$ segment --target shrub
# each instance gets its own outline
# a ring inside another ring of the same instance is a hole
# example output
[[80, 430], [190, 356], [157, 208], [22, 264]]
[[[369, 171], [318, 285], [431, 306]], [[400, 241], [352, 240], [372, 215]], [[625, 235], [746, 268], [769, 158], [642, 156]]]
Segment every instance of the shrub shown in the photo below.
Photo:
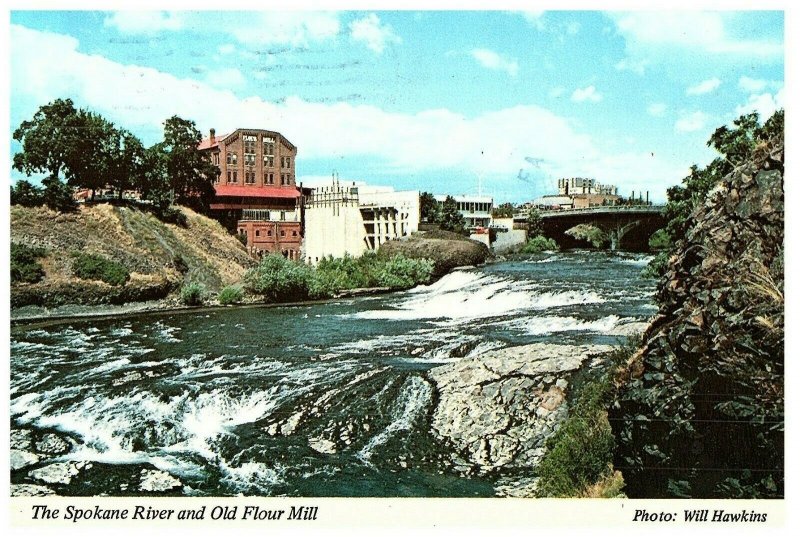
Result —
[[256, 268], [252, 269], [245, 274], [244, 288], [249, 292], [261, 296], [268, 302], [277, 302], [309, 299], [309, 289], [313, 274], [313, 269], [305, 265], [286, 259], [280, 255], [271, 254], [263, 258]]
[[10, 250], [10, 274], [12, 283], [35, 283], [42, 280], [44, 276], [44, 269], [38, 261], [38, 259], [46, 255], [46, 251], [42, 248], [35, 248], [20, 244], [12, 243]]
[[18, 180], [16, 184], [11, 186], [10, 201], [11, 205], [20, 205], [28, 207], [35, 207], [40, 206], [44, 203], [43, 194], [43, 189], [34, 185], [28, 181], [23, 179], [24, 180]]
[[607, 234], [602, 230], [595, 226], [588, 224], [579, 224], [564, 232], [567, 234], [578, 240], [583, 240], [588, 242], [595, 248], [600, 248], [610, 240]]
[[107, 259], [101, 256], [92, 254], [74, 253], [73, 255], [72, 270], [73, 274], [81, 279], [94, 280], [100, 280], [112, 285], [124, 285], [130, 278], [130, 274], [127, 268], [121, 264]]
[[539, 253], [545, 251], [559, 250], [559, 246], [553, 239], [545, 237], [541, 235], [538, 235], [529, 239], [526, 244], [522, 247], [521, 252], [526, 254], [535, 253]]
[[196, 306], [203, 305], [206, 293], [205, 286], [199, 283], [193, 282], [184, 285], [181, 289], [180, 294], [180, 298], [183, 303], [188, 306]]
[[378, 285], [395, 289], [404, 289], [412, 287], [420, 283], [425, 283], [429, 281], [433, 270], [433, 262], [427, 259], [411, 259], [398, 254], [383, 262], [381, 267], [377, 271], [377, 279]]
[[243, 290], [241, 286], [227, 286], [221, 290], [218, 296], [219, 303], [224, 305], [240, 303], [242, 301], [244, 294]]

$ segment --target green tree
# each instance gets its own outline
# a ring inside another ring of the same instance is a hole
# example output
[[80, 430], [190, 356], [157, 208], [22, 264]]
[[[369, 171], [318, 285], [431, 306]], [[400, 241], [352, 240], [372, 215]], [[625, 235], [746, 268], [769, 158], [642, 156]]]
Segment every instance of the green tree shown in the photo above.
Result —
[[28, 207], [35, 207], [44, 204], [42, 188], [36, 186], [24, 179], [16, 181], [16, 184], [11, 186], [10, 201], [11, 205], [20, 205]]
[[73, 196], [73, 189], [56, 177], [50, 176], [42, 180], [42, 184], [44, 187], [42, 198], [44, 203], [51, 209], [60, 212], [69, 212], [75, 210], [77, 206], [76, 202]]
[[457, 202], [453, 197], [448, 195], [443, 203], [439, 221], [441, 229], [457, 233], [465, 233], [466, 229], [466, 223], [463, 215], [459, 212]]
[[537, 207], [532, 207], [529, 212], [526, 220], [528, 227], [528, 237], [534, 237], [538, 236], [543, 235], [544, 229], [543, 224], [543, 220], [540, 212]]
[[[721, 180], [749, 157], [758, 145], [775, 134], [783, 132], [784, 122], [784, 110], [778, 110], [761, 126], [756, 112], [745, 114], [733, 121], [733, 128], [722, 126], [716, 129], [706, 144], [721, 154], [703, 169], [694, 164], [680, 185], [673, 186], [667, 189], [667, 200], [663, 213], [667, 222], [665, 230], [667, 236], [665, 242], [675, 247], [680, 240], [684, 238], [690, 224], [690, 217], [693, 210], [704, 201], [709, 191]], [[664, 273], [669, 256], [667, 251], [655, 258], [648, 267], [648, 274], [658, 276]]]
[[201, 139], [201, 134], [193, 121], [183, 119], [177, 116], [173, 116], [165, 121], [164, 139], [159, 148], [165, 153], [166, 173], [176, 203], [188, 205], [204, 210], [208, 210], [208, 206], [215, 193], [213, 182], [219, 174], [219, 168], [211, 163], [209, 159], [198, 149]]
[[420, 207], [420, 217], [423, 222], [428, 222], [430, 223], [437, 222], [439, 218], [439, 206], [434, 196], [430, 193], [426, 192], [422, 192], [419, 197]]
[[493, 218], [512, 218], [515, 210], [513, 204], [507, 202], [499, 205], [493, 208], [492, 213]]
[[78, 113], [78, 121], [81, 128], [82, 134], [75, 143], [75, 150], [70, 159], [71, 176], [67, 179], [67, 183], [72, 186], [91, 189], [93, 198], [97, 189], [102, 189], [109, 181], [112, 161], [116, 157], [118, 150], [115, 144], [118, 133], [113, 124], [98, 114], [81, 109]]
[[145, 150], [140, 140], [126, 129], [115, 130], [112, 136], [114, 151], [109, 163], [109, 183], [117, 191], [119, 199], [122, 199], [124, 190], [140, 188], [144, 184], [145, 162]]
[[13, 134], [13, 139], [21, 143], [22, 151], [13, 156], [13, 168], [30, 176], [34, 173], [44, 173], [57, 180], [62, 174], [68, 180], [72, 178], [74, 173], [73, 165], [78, 155], [79, 142], [83, 134], [82, 121], [71, 99], [58, 99], [48, 104], [41, 106], [31, 120], [23, 121]]

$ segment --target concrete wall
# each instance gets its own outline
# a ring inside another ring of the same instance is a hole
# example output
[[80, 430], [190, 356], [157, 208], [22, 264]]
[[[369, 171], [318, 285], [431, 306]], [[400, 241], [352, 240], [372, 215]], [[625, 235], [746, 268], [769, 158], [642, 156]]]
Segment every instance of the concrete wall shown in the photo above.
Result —
[[330, 256], [337, 257], [342, 257], [346, 254], [357, 257], [367, 251], [366, 233], [360, 208], [354, 203], [340, 205], [308, 207], [305, 211], [305, 234], [303, 251], [305, 261], [314, 264], [324, 257]]
[[527, 239], [527, 234], [526, 230], [511, 230], [507, 232], [498, 232], [495, 241], [492, 246], [494, 251], [499, 254], [511, 252], [522, 247], [525, 243]]

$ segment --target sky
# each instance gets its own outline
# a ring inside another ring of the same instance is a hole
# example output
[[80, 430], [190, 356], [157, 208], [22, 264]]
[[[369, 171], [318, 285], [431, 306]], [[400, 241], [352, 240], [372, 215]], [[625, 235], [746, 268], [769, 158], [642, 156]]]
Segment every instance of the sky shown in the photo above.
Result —
[[[705, 144], [715, 129], [754, 109], [765, 119], [784, 104], [784, 14], [780, 11], [341, 11], [240, 12], [234, 11], [15, 11], [10, 12], [10, 132], [50, 100], [68, 97], [138, 135], [147, 146], [161, 140], [164, 120], [174, 115], [193, 120], [204, 135], [213, 127], [219, 135], [240, 128], [260, 128], [279, 131], [298, 147], [296, 181], [311, 185], [331, 177], [443, 194], [492, 195], [496, 202], [523, 202], [555, 191], [558, 177], [589, 177], [618, 186], [621, 195], [648, 191], [651, 200], [665, 201], [667, 187], [680, 183], [692, 164], [706, 165], [716, 154]], [[19, 143], [10, 141], [10, 154], [20, 151]], [[24, 177], [12, 169], [12, 181]]]

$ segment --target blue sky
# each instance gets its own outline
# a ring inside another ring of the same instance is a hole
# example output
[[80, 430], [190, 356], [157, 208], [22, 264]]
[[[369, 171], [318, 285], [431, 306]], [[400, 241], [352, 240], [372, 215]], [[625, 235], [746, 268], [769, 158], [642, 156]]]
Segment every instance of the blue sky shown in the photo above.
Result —
[[342, 179], [454, 194], [488, 193], [498, 201], [521, 202], [554, 190], [557, 177], [586, 176], [617, 185], [622, 193], [649, 190], [653, 199], [664, 200], [666, 187], [679, 183], [692, 163], [706, 164], [714, 155], [704, 144], [714, 129], [755, 108], [764, 116], [784, 105], [784, 21], [782, 12], [398, 11], [316, 12], [101, 12], [11, 11], [10, 130], [32, 116], [39, 105], [67, 96], [137, 134], [148, 145], [159, 141], [163, 121], [174, 114], [193, 120], [204, 134], [213, 126], [221, 134], [239, 127], [277, 129], [298, 146], [297, 181], [316, 182], [336, 171]]

